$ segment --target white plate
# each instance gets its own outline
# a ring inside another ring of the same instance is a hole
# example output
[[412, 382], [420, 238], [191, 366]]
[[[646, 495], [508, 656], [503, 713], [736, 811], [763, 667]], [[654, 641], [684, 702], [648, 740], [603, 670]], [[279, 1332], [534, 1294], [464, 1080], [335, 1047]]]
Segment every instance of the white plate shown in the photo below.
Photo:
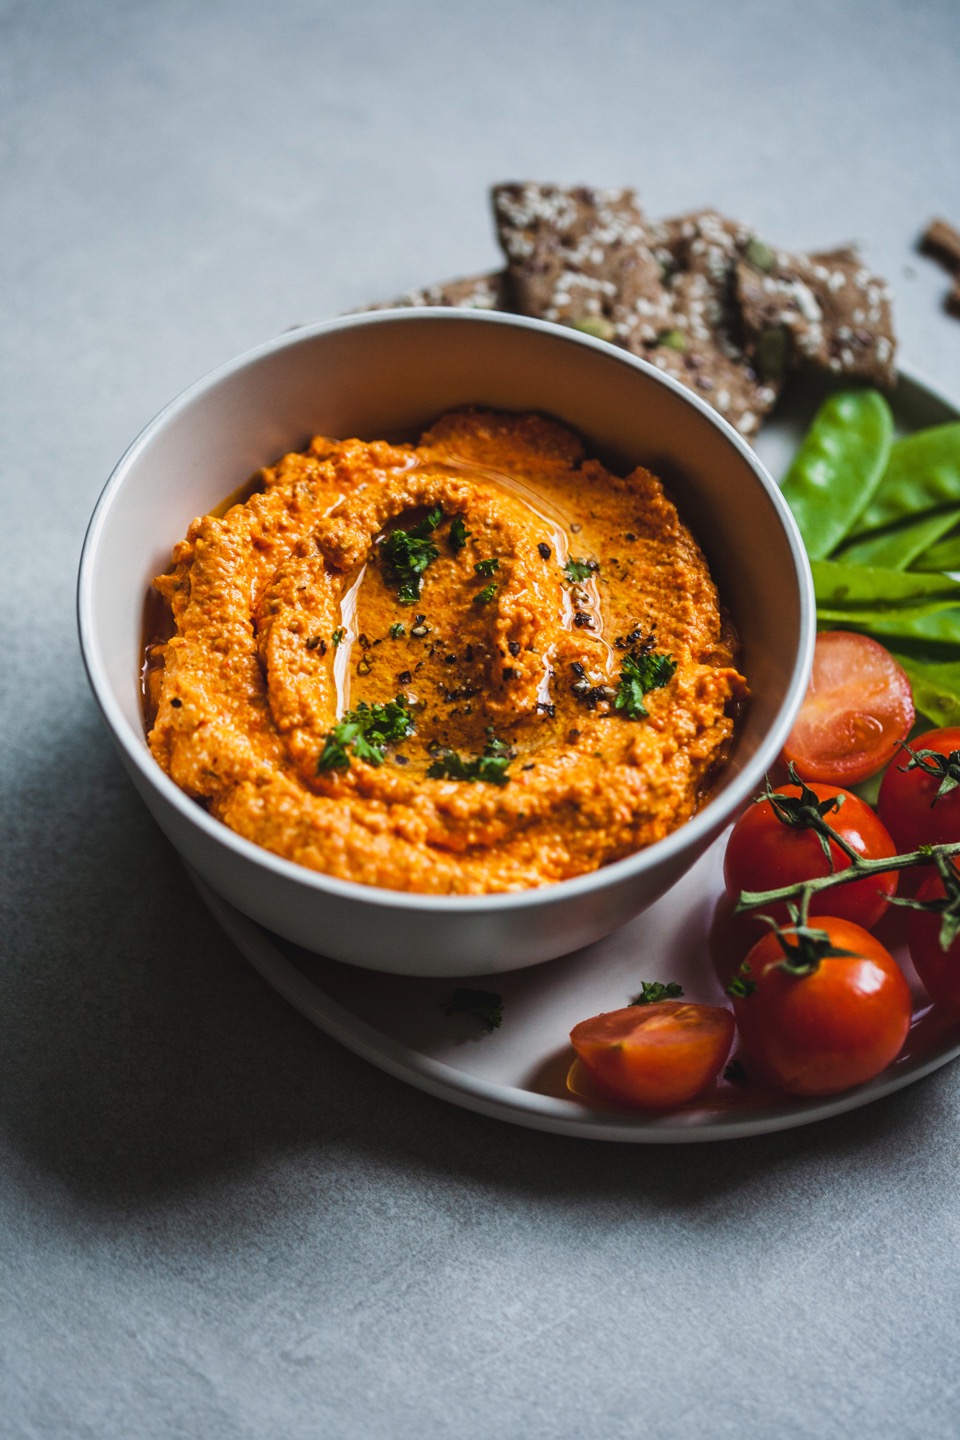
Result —
[[[929, 1009], [896, 934], [904, 922], [900, 913], [890, 916], [884, 936], [913, 984], [917, 1007], [908, 1043], [894, 1065], [870, 1083], [827, 1099], [793, 1100], [773, 1090], [722, 1081], [696, 1103], [660, 1116], [578, 1099], [566, 1089], [572, 1055], [567, 1040], [572, 1025], [588, 1016], [627, 1004], [645, 980], [678, 981], [690, 1000], [722, 1004], [723, 996], [710, 959], [708, 936], [722, 885], [723, 836], [671, 891], [632, 923], [595, 946], [537, 967], [468, 980], [438, 981], [377, 974], [317, 957], [264, 930], [193, 878], [213, 915], [257, 971], [313, 1023], [356, 1053], [403, 1081], [468, 1109], [537, 1129], [590, 1138], [639, 1143], [681, 1143], [736, 1138], [799, 1126], [862, 1106], [905, 1086], [960, 1055], [960, 1022]], [[827, 387], [797, 385], [755, 447], [774, 475], [780, 475]], [[893, 403], [899, 427], [906, 430], [957, 420], [960, 409], [915, 376], [902, 375]], [[445, 1003], [455, 988], [466, 985], [497, 991], [504, 999], [503, 1026], [489, 1034], [471, 1017], [446, 1014]]]

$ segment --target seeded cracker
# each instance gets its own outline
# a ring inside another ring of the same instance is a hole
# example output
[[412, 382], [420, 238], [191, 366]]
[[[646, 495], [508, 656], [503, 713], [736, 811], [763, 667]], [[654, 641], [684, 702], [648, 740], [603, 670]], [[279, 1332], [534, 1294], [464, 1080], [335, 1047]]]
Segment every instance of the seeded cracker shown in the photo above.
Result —
[[741, 342], [740, 318], [734, 294], [736, 268], [742, 256], [761, 246], [749, 228], [707, 209], [663, 222], [652, 228], [654, 252], [662, 271], [670, 305], [670, 321], [647, 357], [656, 365], [702, 395], [746, 437], [754, 434], [776, 401], [782, 385], [783, 367], [760, 375]]
[[651, 252], [649, 231], [633, 191], [626, 189], [599, 189], [530, 183], [496, 185], [491, 195], [500, 242], [506, 255], [517, 304], [521, 313], [568, 325], [641, 354], [669, 324], [669, 309], [657, 262]]
[[778, 362], [792, 369], [816, 370], [865, 380], [887, 389], [895, 385], [895, 349], [889, 287], [866, 268], [853, 247], [806, 256], [763, 247], [754, 254], [746, 254], [737, 266], [736, 285], [748, 346], [761, 371]]
[[397, 298], [363, 307], [363, 311], [393, 308], [432, 306], [505, 311], [514, 311], [510, 281], [506, 270], [456, 279], [412, 290]]

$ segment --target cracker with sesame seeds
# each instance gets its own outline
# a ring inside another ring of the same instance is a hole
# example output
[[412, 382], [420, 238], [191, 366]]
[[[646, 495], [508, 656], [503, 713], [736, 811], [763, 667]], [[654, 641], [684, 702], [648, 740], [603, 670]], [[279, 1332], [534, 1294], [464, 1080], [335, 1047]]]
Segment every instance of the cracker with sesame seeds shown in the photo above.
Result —
[[776, 402], [782, 385], [782, 373], [761, 375], [741, 342], [740, 319], [734, 297], [734, 278], [741, 256], [760, 244], [748, 227], [708, 209], [661, 222], [653, 228], [654, 254], [660, 264], [670, 304], [670, 323], [648, 350], [649, 361], [700, 394], [744, 436], [753, 435]]
[[492, 192], [493, 208], [500, 242], [506, 255], [518, 309], [523, 313], [576, 328], [641, 354], [670, 323], [669, 308], [657, 261], [651, 250], [649, 228], [632, 190], [512, 183], [495, 186]]
[[412, 307], [444, 307], [506, 311], [515, 311], [510, 278], [506, 270], [460, 278], [411, 290], [394, 299], [363, 307], [363, 311]]
[[760, 374], [780, 368], [821, 371], [890, 388], [896, 383], [894, 338], [889, 287], [865, 267], [854, 247], [801, 256], [763, 246], [762, 252], [744, 254], [736, 269], [736, 292], [749, 349]]
[[731, 267], [750, 242], [753, 234], [748, 227], [709, 208], [660, 221], [651, 227], [654, 252], [668, 281], [671, 275], [680, 271], [699, 270], [711, 277], [719, 285], [729, 284]]

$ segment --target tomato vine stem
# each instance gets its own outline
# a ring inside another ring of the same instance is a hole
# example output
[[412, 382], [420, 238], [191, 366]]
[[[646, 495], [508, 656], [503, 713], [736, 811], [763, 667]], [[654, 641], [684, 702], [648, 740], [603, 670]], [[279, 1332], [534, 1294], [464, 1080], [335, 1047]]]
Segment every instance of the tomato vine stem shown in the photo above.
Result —
[[939, 873], [944, 874], [939, 862], [960, 855], [960, 842], [919, 847], [913, 852], [878, 859], [865, 859], [854, 853], [849, 866], [833, 873], [767, 891], [741, 891], [735, 907], [735, 914], [786, 901], [799, 901], [801, 915], [806, 911], [813, 894], [871, 876], [918, 866], [937, 866]]

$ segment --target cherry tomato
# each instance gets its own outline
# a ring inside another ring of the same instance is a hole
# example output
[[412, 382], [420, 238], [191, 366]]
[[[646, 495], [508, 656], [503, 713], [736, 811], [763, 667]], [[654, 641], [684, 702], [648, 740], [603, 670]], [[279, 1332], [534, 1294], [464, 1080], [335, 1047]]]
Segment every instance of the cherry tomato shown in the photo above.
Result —
[[[937, 799], [941, 779], [917, 765], [906, 768], [910, 759], [906, 751], [901, 750], [888, 769], [881, 784], [878, 801], [879, 813], [899, 849], [904, 852], [912, 851], [922, 844], [960, 842], [960, 784]], [[929, 731], [910, 742], [910, 749], [915, 752], [930, 750], [946, 758], [955, 753], [960, 755], [960, 726]]]
[[884, 647], [869, 637], [845, 631], [826, 631], [817, 636], [811, 681], [797, 720], [783, 750], [803, 779], [843, 785], [857, 784], [881, 770], [897, 752], [898, 742], [905, 739], [913, 724], [915, 714], [910, 683], [903, 669]]
[[869, 1080], [891, 1063], [903, 1047], [911, 1021], [911, 995], [906, 981], [890, 953], [864, 929], [841, 919], [827, 916], [817, 922], [835, 947], [850, 951], [851, 955], [822, 958], [814, 973], [797, 977], [779, 967], [784, 955], [777, 936], [771, 931], [752, 948], [745, 963], [754, 990], [732, 1001], [743, 1049], [762, 1076], [794, 1095], [824, 1095], [839, 1092]]
[[[951, 1009], [960, 1010], [960, 935], [944, 952], [939, 943], [941, 916], [934, 912], [912, 911], [909, 919], [908, 940], [910, 955], [922, 984], [932, 999]], [[943, 898], [945, 892], [942, 878], [934, 872], [929, 874], [919, 889], [916, 898], [923, 901]]]
[[[728, 841], [724, 861], [724, 876], [727, 892], [736, 900], [741, 890], [770, 890], [831, 873], [818, 836], [811, 829], [798, 829], [778, 819], [771, 803], [766, 799], [750, 806], [738, 819]], [[884, 858], [897, 853], [892, 838], [871, 808], [856, 796], [834, 786], [814, 783], [809, 786], [820, 801], [842, 796], [840, 808], [830, 811], [824, 819], [858, 854], [868, 859]], [[888, 897], [897, 891], [897, 872], [890, 872], [834, 888], [812, 898], [810, 915], [830, 914], [871, 929], [887, 909]], [[829, 842], [835, 871], [849, 868], [849, 861], [837, 844]], [[789, 783], [776, 786], [776, 793], [799, 797], [800, 787]], [[786, 923], [787, 912], [782, 905], [765, 908], [781, 923]]]
[[727, 1008], [667, 1000], [603, 1013], [576, 1025], [569, 1036], [579, 1059], [603, 1091], [620, 1102], [650, 1108], [665, 1108], [679, 1105], [695, 1097], [718, 1074], [730, 1050], [734, 1033], [734, 1017]]

